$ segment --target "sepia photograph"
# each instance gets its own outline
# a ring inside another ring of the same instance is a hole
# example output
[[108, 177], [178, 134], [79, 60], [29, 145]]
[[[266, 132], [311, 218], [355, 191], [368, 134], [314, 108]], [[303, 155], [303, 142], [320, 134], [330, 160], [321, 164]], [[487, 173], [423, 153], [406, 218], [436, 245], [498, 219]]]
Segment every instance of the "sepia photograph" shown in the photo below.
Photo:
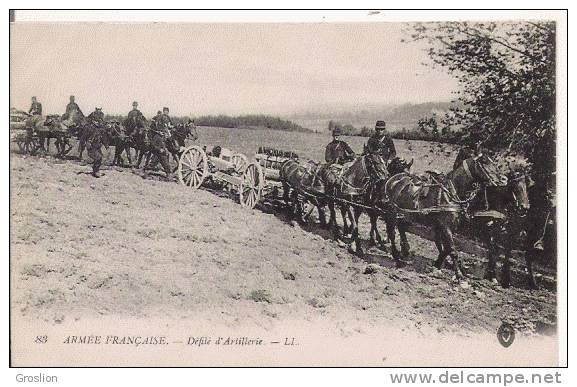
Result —
[[173, 20], [151, 12], [116, 11], [110, 19], [76, 20], [75, 13], [91, 15], [91, 11], [42, 12], [11, 10], [9, 55], [10, 367], [558, 367], [566, 363], [567, 274], [565, 204], [567, 131], [567, 11], [420, 12], [382, 11], [253, 12], [181, 11]]

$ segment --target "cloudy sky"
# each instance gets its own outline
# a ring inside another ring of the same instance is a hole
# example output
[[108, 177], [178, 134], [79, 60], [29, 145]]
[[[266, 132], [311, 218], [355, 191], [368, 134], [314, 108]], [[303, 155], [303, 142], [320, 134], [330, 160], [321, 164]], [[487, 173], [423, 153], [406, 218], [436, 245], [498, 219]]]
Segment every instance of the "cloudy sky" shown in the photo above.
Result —
[[401, 23], [227, 24], [109, 24], [101, 23], [79, 24], [30, 24], [11, 24], [11, 106], [28, 110], [31, 95], [35, 95], [42, 102], [46, 113], [63, 113], [70, 94], [74, 94], [82, 110], [89, 113], [95, 106], [102, 106], [107, 113], [127, 113], [133, 100], [139, 101], [141, 109], [148, 117], [165, 105], [176, 115], [263, 113], [291, 113], [317, 106], [355, 106], [450, 100], [457, 87], [455, 81], [443, 72], [421, 65], [428, 60], [421, 45], [402, 43]]

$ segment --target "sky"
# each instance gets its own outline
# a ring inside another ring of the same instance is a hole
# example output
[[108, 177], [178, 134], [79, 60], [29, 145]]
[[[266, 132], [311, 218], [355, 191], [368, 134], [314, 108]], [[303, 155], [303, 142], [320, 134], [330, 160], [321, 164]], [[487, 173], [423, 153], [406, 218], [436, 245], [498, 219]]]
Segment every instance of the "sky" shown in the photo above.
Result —
[[17, 23], [11, 25], [10, 68], [11, 107], [28, 110], [31, 96], [37, 96], [46, 113], [63, 113], [70, 95], [75, 95], [76, 101], [86, 114], [100, 105], [106, 113], [126, 115], [135, 99], [144, 114], [150, 116], [166, 105], [173, 115], [228, 114], [287, 114], [305, 111], [316, 106], [348, 106], [379, 105], [451, 100], [458, 89], [457, 82], [443, 71], [422, 65], [430, 62], [421, 43], [403, 43], [402, 23], [260, 23], [256, 24], [236, 23], [144, 23], [136, 24], [116, 23]]

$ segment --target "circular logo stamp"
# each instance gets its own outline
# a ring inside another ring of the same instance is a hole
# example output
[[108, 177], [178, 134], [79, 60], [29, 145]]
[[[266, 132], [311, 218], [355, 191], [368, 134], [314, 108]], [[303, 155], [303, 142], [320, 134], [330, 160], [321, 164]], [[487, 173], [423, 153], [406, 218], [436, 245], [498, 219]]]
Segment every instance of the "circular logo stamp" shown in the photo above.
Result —
[[515, 333], [514, 329], [509, 323], [503, 322], [499, 328], [498, 329], [497, 334], [498, 340], [502, 346], [506, 348], [508, 347], [514, 342], [515, 338]]

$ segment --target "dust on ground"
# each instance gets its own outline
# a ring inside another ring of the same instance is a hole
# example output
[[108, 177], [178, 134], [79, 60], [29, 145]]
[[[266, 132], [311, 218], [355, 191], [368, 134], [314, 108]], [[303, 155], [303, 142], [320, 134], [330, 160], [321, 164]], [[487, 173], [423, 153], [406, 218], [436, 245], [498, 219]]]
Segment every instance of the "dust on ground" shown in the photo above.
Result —
[[[281, 212], [264, 209], [245, 210], [233, 198], [204, 189], [192, 190], [175, 183], [143, 178], [129, 169], [105, 167], [103, 178], [95, 179], [89, 175], [90, 167], [73, 161], [64, 161], [49, 157], [33, 157], [12, 153], [11, 158], [11, 311], [25, 321], [40, 321], [56, 324], [99, 318], [136, 318], [201, 319], [205, 322], [233, 327], [248, 324], [267, 330], [288, 321], [323, 321], [328, 331], [338, 335], [362, 334], [382, 325], [432, 335], [494, 333], [504, 320], [510, 322], [520, 331], [529, 335], [554, 333], [556, 325], [556, 293], [546, 290], [531, 291], [517, 286], [507, 289], [479, 279], [471, 279], [465, 285], [453, 282], [451, 270], [433, 273], [429, 265], [395, 268], [388, 252], [374, 252], [381, 264], [370, 263], [353, 256], [322, 233], [304, 229], [288, 220]], [[436, 256], [434, 244], [413, 236], [410, 240], [415, 255], [432, 258]]]

